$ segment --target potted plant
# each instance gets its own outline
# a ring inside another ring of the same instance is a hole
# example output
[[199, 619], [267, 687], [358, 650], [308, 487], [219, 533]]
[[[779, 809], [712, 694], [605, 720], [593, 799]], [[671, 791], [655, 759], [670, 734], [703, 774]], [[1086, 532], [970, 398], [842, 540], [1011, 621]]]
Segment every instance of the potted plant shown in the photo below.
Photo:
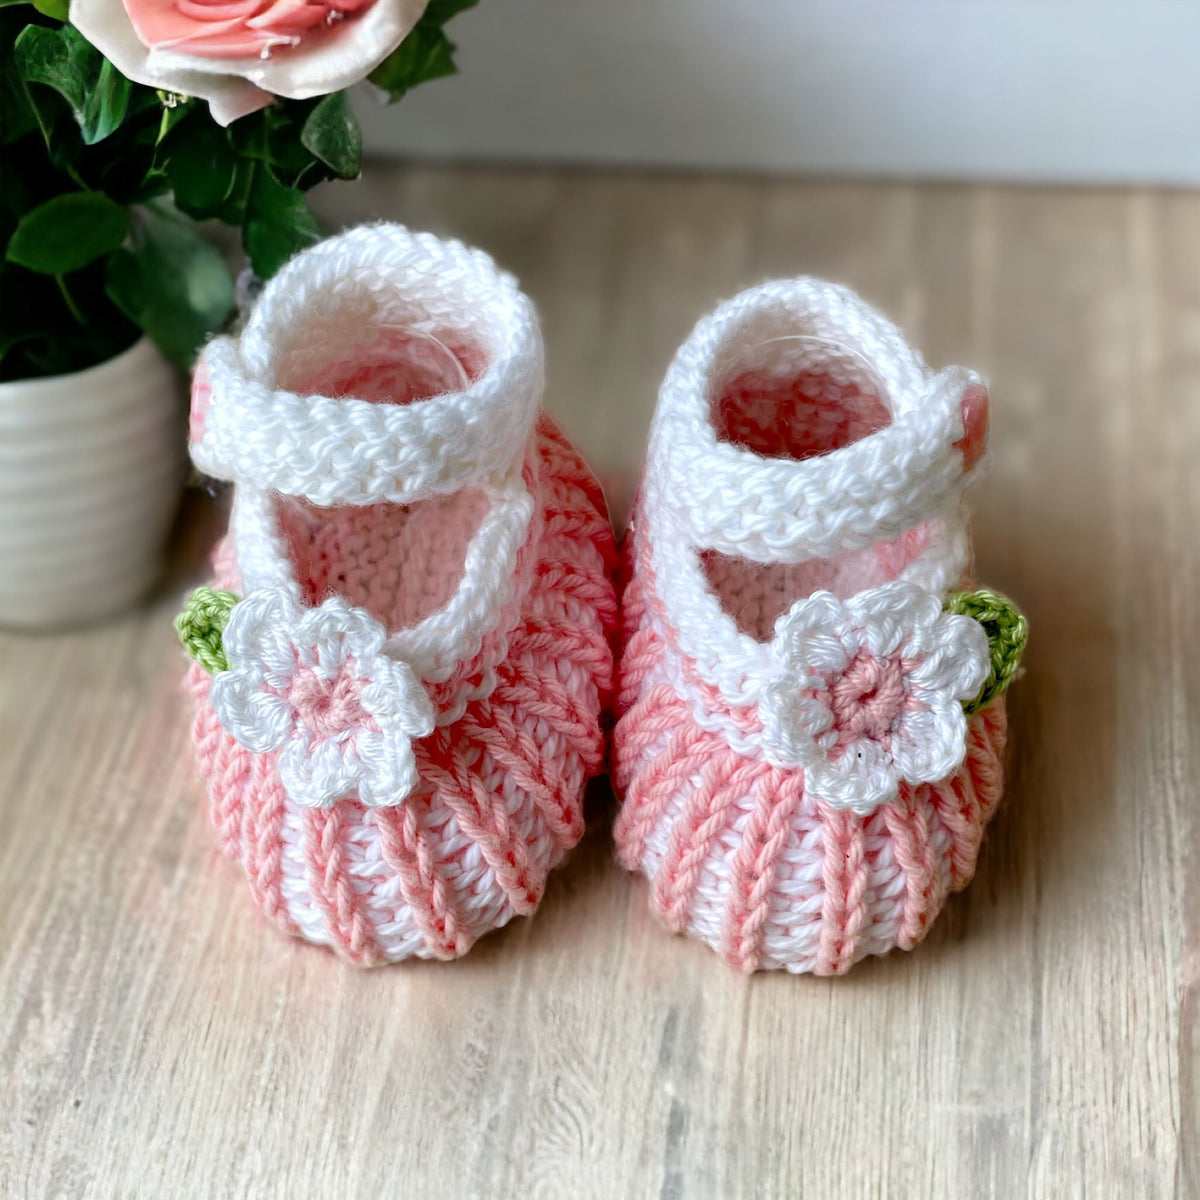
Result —
[[0, 627], [42, 628], [97, 619], [134, 603], [154, 582], [182, 484], [185, 460], [180, 379], [203, 340], [230, 320], [236, 297], [226, 257], [197, 222], [218, 222], [237, 230], [252, 273], [264, 279], [320, 233], [303, 194], [321, 180], [356, 178], [361, 166], [361, 135], [344, 89], [367, 78], [392, 99], [455, 68], [444, 22], [476, 0], [74, 0], [0, 0], [0, 550]]

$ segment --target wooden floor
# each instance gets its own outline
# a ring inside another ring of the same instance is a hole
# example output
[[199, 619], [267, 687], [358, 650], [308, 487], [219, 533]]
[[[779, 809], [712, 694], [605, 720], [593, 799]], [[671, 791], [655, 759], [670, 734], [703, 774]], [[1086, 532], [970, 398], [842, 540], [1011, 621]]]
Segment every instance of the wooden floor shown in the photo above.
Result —
[[1008, 794], [985, 842], [977, 876], [915, 952], [864, 963], [843, 979], [733, 976], [706, 947], [667, 935], [647, 913], [646, 890], [612, 865], [605, 794], [598, 792], [590, 836], [551, 883], [540, 913], [484, 940], [463, 962], [354, 972], [325, 952], [282, 939], [257, 916], [234, 869], [215, 853], [188, 754], [180, 656], [169, 622], [209, 535], [195, 507], [170, 593], [144, 613], [84, 634], [0, 641], [0, 1189], [3, 1197], [1019, 1197], [1197, 1197], [1200, 1180], [1200, 195], [717, 180], [529, 172], [373, 169], [361, 186], [326, 191], [319, 202], [332, 223], [383, 215], [476, 241], [519, 275], [542, 312], [549, 353], [549, 404], [604, 476], [618, 510], [627, 504], [659, 378], [693, 321], [720, 298], [769, 275], [809, 272], [848, 282], [897, 318], [936, 364], [965, 361], [991, 376], [996, 467], [974, 500], [980, 578], [1018, 598], [1032, 621], [1027, 677], [1011, 691], [1013, 749]]

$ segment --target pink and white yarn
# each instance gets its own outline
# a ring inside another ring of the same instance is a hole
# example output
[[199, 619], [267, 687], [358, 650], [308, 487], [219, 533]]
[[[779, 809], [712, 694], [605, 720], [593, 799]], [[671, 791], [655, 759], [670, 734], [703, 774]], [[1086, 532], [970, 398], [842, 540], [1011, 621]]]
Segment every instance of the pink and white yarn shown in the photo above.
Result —
[[[967, 717], [963, 704], [978, 695], [990, 671], [988, 634], [976, 620], [942, 611], [947, 593], [969, 581], [970, 553], [963, 493], [985, 466], [986, 392], [977, 376], [957, 368], [934, 375], [891, 325], [845, 289], [804, 278], [752, 288], [704, 319], [678, 353], [664, 381], [629, 536], [614, 780], [623, 800], [615, 831], [620, 860], [651, 879], [651, 904], [671, 929], [700, 937], [738, 968], [842, 973], [862, 957], [919, 942], [949, 892], [971, 875], [984, 825], [999, 799], [1005, 722], [1003, 698]], [[746, 369], [747, 348], [772, 346], [773, 364]]]
[[[198, 373], [192, 424], [193, 458], [201, 469], [237, 483], [229, 532], [215, 554], [216, 586], [239, 595], [223, 637], [230, 668], [212, 675], [196, 664], [188, 672], [196, 707], [194, 738], [221, 846], [245, 871], [256, 902], [285, 929], [364, 963], [462, 955], [480, 935], [536, 908], [548, 874], [583, 833], [582, 786], [605, 765], [601, 716], [613, 682], [610, 637], [616, 620], [611, 534], [601, 493], [579, 456], [539, 408], [543, 354], [535, 314], [513, 281], [480, 252], [393, 226], [375, 226], [330, 239], [293, 260], [265, 289], [241, 337], [211, 343]], [[449, 348], [470, 380], [465, 390], [416, 399], [423, 390], [402, 377], [414, 334]]]

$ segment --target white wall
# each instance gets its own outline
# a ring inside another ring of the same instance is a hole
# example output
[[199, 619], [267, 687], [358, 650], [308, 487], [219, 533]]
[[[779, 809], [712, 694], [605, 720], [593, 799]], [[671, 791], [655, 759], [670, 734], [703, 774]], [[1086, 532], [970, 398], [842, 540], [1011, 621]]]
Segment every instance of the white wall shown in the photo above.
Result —
[[1200, 0], [481, 0], [478, 8], [457, 17], [450, 30], [460, 46], [461, 75], [421, 87], [392, 110], [362, 105], [369, 149], [397, 154], [473, 159], [605, 162], [859, 174], [1200, 183]]

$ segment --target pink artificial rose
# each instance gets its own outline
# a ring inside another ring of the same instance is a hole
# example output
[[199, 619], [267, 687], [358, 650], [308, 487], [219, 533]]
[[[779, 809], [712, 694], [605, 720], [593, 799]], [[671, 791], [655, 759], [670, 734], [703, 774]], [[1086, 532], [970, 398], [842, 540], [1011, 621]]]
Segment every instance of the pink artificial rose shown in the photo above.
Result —
[[158, 89], [207, 99], [214, 119], [223, 125], [270, 103], [275, 95], [300, 99], [336, 92], [364, 78], [400, 44], [424, 11], [428, 0], [71, 0], [70, 21], [129, 79]]

